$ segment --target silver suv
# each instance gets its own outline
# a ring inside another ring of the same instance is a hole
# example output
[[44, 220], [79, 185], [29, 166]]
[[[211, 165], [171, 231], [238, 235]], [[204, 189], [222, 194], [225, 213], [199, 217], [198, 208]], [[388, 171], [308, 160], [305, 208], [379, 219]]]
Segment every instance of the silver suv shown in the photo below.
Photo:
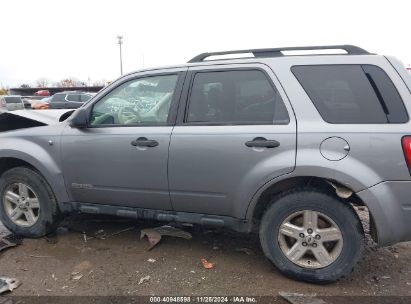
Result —
[[10, 111], [19, 110], [24, 109], [24, 103], [22, 100], [21, 96], [15, 96], [12, 95], [8, 96], [0, 96], [0, 113]]
[[[40, 237], [52, 231], [63, 214], [75, 212], [106, 214], [171, 222], [184, 222], [229, 228], [243, 232], [258, 231], [263, 251], [276, 267], [290, 277], [311, 282], [332, 282], [350, 273], [360, 258], [363, 248], [364, 230], [354, 206], [366, 206], [370, 216], [370, 230], [375, 241], [382, 246], [411, 240], [411, 123], [408, 118], [411, 108], [411, 79], [402, 64], [394, 58], [371, 54], [355, 46], [337, 46], [249, 50], [201, 54], [181, 66], [143, 70], [123, 76], [107, 87], [65, 121], [52, 125], [3, 132], [0, 136], [0, 219], [12, 232], [29, 237]], [[287, 51], [320, 51], [341, 49], [345, 54], [286, 56]], [[221, 59], [220, 55], [236, 57], [245, 52], [251, 58]]]

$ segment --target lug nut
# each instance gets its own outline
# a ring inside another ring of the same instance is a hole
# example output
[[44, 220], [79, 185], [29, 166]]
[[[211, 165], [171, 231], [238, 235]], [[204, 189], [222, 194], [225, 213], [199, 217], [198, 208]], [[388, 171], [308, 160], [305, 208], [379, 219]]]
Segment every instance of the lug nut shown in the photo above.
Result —
[[307, 231], [310, 235], [313, 231], [310, 227]]
[[321, 240], [321, 237], [318, 233], [315, 237], [315, 239], [319, 240], [320, 238]]
[[316, 245], [318, 244], [314, 243], [313, 242], [312, 247], [316, 248], [318, 246]]
[[305, 236], [304, 233], [300, 233], [299, 235], [301, 238], [305, 238], [303, 237]]
[[308, 245], [306, 244], [308, 243], [304, 242], [301, 244], [305, 247]]

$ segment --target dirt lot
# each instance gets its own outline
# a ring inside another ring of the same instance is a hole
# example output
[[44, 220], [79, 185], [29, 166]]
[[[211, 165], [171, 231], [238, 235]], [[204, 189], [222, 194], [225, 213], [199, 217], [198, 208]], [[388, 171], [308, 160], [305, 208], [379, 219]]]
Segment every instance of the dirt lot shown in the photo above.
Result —
[[[60, 229], [57, 237], [49, 239], [24, 239], [22, 246], [7, 249], [0, 254], [0, 276], [15, 277], [22, 281], [22, 285], [13, 291], [12, 295], [183, 295], [278, 295], [279, 291], [306, 293], [315, 293], [319, 295], [396, 295], [411, 296], [411, 243], [405, 243], [387, 248], [377, 248], [369, 241], [363, 259], [350, 276], [334, 284], [319, 286], [298, 282], [286, 278], [264, 258], [256, 235], [243, 235], [223, 230], [214, 230], [198, 227], [185, 227], [194, 237], [190, 240], [170, 237], [166, 237], [155, 247], [151, 251], [147, 251], [148, 243], [146, 239], [140, 240], [140, 229], [158, 226], [156, 222], [139, 222], [123, 219], [80, 215], [71, 217], [62, 224], [66, 229]], [[200, 261], [202, 257], [216, 264], [213, 269], [204, 269]], [[105, 239], [89, 239], [85, 241], [82, 230], [90, 237], [97, 233], [101, 236], [107, 235]], [[125, 229], [132, 229], [115, 235], [109, 235]]]

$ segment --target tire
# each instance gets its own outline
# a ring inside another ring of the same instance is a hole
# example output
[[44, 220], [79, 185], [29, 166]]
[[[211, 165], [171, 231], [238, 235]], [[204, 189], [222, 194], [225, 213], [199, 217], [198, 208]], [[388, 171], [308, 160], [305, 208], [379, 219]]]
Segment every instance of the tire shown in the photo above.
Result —
[[[297, 189], [273, 199], [272, 203], [263, 216], [260, 227], [260, 240], [262, 248], [267, 258], [283, 273], [287, 276], [294, 279], [314, 283], [330, 283], [336, 281], [350, 273], [361, 257], [364, 245], [364, 233], [360, 220], [351, 206], [328, 194], [319, 192], [314, 189]], [[339, 229], [339, 233], [325, 234], [331, 230], [317, 230], [313, 232], [305, 227], [313, 224], [304, 218], [310, 219], [311, 214], [318, 214], [318, 225], [322, 224], [326, 225], [328, 220], [330, 226], [323, 229]], [[323, 254], [318, 255], [318, 250], [324, 250], [331, 251], [325, 260]], [[339, 239], [331, 242], [323, 242], [328, 238]], [[293, 250], [285, 250], [288, 246], [292, 248], [301, 248]], [[303, 257], [299, 257], [304, 250], [308, 250]], [[300, 229], [304, 229], [305, 233], [301, 234]], [[303, 222], [301, 228], [297, 224]], [[324, 231], [323, 239], [321, 240], [321, 235]], [[292, 227], [289, 231], [287, 227]], [[317, 255], [321, 259], [316, 259]]]
[[[25, 167], [16, 167], [5, 172], [0, 178], [0, 221], [13, 233], [26, 237], [41, 237], [52, 232], [56, 229], [60, 216], [55, 197], [50, 187], [44, 178], [37, 172]], [[31, 199], [27, 206], [22, 209], [13, 203], [18, 200], [17, 197], [21, 200], [24, 196], [19, 196], [20, 190], [20, 185], [26, 186], [26, 192], [26, 196]], [[19, 219], [12, 220], [11, 215], [14, 210], [18, 210], [15, 214], [16, 216], [18, 211], [20, 215]], [[29, 206], [31, 210], [32, 217], [26, 217]], [[6, 199], [6, 192], [11, 199]], [[17, 196], [12, 196], [15, 191]], [[35, 205], [40, 207], [34, 209]], [[11, 197], [9, 192], [13, 192]], [[28, 223], [24, 224], [25, 220]]]

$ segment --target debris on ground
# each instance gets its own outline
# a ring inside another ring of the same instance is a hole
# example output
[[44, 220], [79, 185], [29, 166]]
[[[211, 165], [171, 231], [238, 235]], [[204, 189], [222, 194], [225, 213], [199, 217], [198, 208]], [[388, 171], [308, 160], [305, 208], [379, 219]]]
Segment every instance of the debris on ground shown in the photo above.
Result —
[[12, 234], [6, 234], [8, 235], [0, 236], [0, 251], [4, 250], [11, 247], [12, 247], [23, 244], [22, 243], [22, 238], [16, 235]]
[[75, 274], [73, 275], [73, 272], [72, 274], [73, 276], [70, 278], [75, 281], [76, 281], [80, 280], [83, 276], [81, 273], [77, 274]]
[[29, 255], [29, 257], [36, 258], [52, 258], [52, 256], [47, 256], [33, 255]]
[[150, 246], [148, 250], [150, 250], [160, 242], [162, 238], [162, 236], [167, 236], [178, 237], [190, 240], [193, 236], [188, 232], [187, 232], [175, 227], [167, 225], [166, 225], [154, 228], [152, 228], [142, 229], [140, 239], [143, 239], [145, 235], [146, 236], [147, 236]]
[[146, 276], [145, 276], [140, 279], [138, 284], [140, 285], [146, 281], [148, 281], [152, 278], [148, 275]]
[[326, 302], [321, 299], [316, 297], [318, 295], [314, 294], [303, 294], [297, 293], [283, 292], [279, 292], [279, 295], [288, 302], [292, 304], [326, 304]]
[[85, 231], [81, 232], [83, 235], [84, 242], [94, 239], [104, 240], [109, 238], [120, 234], [135, 229], [135, 226], [133, 226], [111, 233], [112, 234], [108, 234], [102, 229], [99, 230], [92, 236], [87, 235]]
[[202, 258], [201, 261], [202, 264], [205, 269], [213, 269], [215, 266], [215, 264], [207, 261], [205, 258]]
[[11, 291], [21, 285], [21, 282], [18, 280], [14, 278], [0, 277], [0, 294], [5, 292], [7, 291]]
[[73, 270], [71, 271], [74, 273], [79, 273], [87, 271], [91, 269], [92, 267], [92, 263], [90, 261], [86, 260], [74, 266]]
[[149, 258], [147, 261], [151, 263], [155, 263], [157, 261], [155, 259]]
[[102, 229], [98, 230], [94, 235], [94, 237], [99, 239], [102, 240], [106, 239], [107, 237], [107, 233]]
[[243, 247], [245, 248], [236, 248], [235, 250], [238, 252], [242, 252], [246, 254], [247, 255], [255, 255], [254, 251], [250, 250], [252, 249], [247, 248]]
[[74, 272], [72, 273], [71, 274], [71, 278], [72, 280], [76, 280], [77, 281], [81, 279], [84, 275], [78, 272]]

